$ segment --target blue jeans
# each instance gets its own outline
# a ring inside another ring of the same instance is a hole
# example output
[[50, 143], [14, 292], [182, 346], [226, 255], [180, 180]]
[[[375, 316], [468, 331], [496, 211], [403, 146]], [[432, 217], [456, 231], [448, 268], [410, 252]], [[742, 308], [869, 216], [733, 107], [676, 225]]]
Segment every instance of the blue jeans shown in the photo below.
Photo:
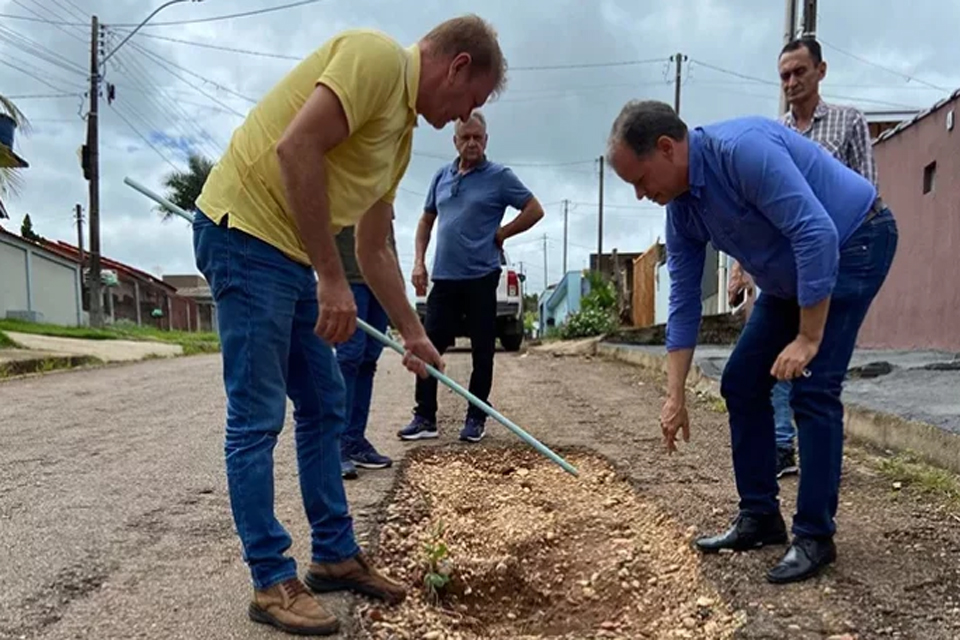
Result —
[[[336, 356], [345, 384], [345, 400], [347, 409], [346, 422], [347, 426], [341, 441], [341, 448], [345, 457], [367, 451], [373, 448], [364, 436], [368, 420], [374, 380], [378, 361], [383, 349], [382, 344], [358, 328], [348, 341], [336, 346]], [[388, 324], [388, 317], [385, 311], [369, 287], [361, 283], [351, 284], [359, 318], [365, 321], [380, 332], [385, 332]]]
[[345, 423], [344, 383], [331, 348], [313, 333], [318, 314], [316, 282], [312, 269], [291, 260], [271, 246], [243, 232], [215, 224], [201, 212], [195, 212], [194, 241], [196, 265], [208, 281], [217, 309], [227, 407], [225, 447], [226, 474], [233, 517], [255, 588], [262, 589], [298, 575], [295, 560], [285, 555], [293, 540], [274, 514], [274, 467], [273, 452], [285, 420], [287, 396], [293, 402], [298, 472], [302, 500], [312, 533], [312, 559], [316, 562], [339, 562], [359, 553], [340, 472], [339, 439]]
[[773, 387], [771, 398], [773, 406], [776, 438], [776, 445], [778, 449], [794, 449], [794, 441], [795, 431], [793, 421], [793, 414], [790, 403], [792, 385], [790, 381], [778, 381]]
[[[818, 353], [807, 367], [812, 375], [793, 379], [792, 404], [798, 429], [801, 472], [797, 505], [792, 528], [794, 535], [810, 537], [829, 537], [834, 534], [842, 460], [843, 426], [842, 387], [862, 321], [887, 275], [896, 251], [898, 239], [897, 224], [886, 208], [856, 230], [850, 239], [840, 248], [838, 278], [831, 297], [827, 321]], [[799, 328], [798, 302], [761, 294], [728, 362], [721, 381], [721, 391], [729, 412], [734, 468], [741, 512], [752, 515], [766, 515], [779, 511], [774, 419], [770, 396], [775, 380], [769, 373], [778, 355], [796, 336]]]

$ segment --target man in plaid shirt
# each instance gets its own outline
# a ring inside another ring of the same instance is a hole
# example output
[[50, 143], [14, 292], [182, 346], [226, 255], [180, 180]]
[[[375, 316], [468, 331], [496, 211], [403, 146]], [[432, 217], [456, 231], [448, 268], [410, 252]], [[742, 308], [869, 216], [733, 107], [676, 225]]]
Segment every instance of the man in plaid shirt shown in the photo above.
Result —
[[[877, 174], [869, 131], [864, 114], [855, 107], [829, 104], [820, 99], [819, 85], [827, 72], [820, 45], [814, 38], [800, 38], [786, 44], [779, 55], [778, 68], [783, 90], [790, 108], [781, 119], [783, 124], [818, 143], [843, 163], [877, 185]], [[798, 472], [794, 445], [795, 429], [790, 403], [791, 381], [780, 381], [774, 387], [772, 393], [778, 453], [778, 477]], [[741, 291], [753, 289], [752, 278], [744, 272], [738, 263], [733, 262], [728, 290], [732, 305]]]

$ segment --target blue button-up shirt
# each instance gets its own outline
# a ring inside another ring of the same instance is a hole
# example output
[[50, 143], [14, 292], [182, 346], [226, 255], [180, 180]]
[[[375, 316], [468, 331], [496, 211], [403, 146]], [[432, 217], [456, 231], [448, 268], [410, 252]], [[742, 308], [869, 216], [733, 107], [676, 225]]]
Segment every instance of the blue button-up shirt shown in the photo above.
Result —
[[440, 168], [432, 180], [424, 206], [425, 211], [438, 216], [437, 242], [432, 275], [433, 280], [457, 280], [479, 278], [500, 269], [500, 251], [494, 240], [508, 206], [522, 210], [534, 195], [519, 179], [512, 170], [500, 164], [484, 159], [480, 164], [464, 173], [459, 172], [459, 159]]
[[840, 248], [866, 217], [877, 196], [876, 188], [866, 179], [842, 164], [816, 143], [768, 118], [744, 117], [689, 130], [689, 190], [667, 205], [666, 236], [667, 263], [671, 281], [670, 301], [666, 341], [668, 351], [695, 347], [702, 311], [701, 286], [707, 242], [737, 260], [766, 294], [797, 301], [802, 308], [814, 305], [831, 294], [837, 278]]

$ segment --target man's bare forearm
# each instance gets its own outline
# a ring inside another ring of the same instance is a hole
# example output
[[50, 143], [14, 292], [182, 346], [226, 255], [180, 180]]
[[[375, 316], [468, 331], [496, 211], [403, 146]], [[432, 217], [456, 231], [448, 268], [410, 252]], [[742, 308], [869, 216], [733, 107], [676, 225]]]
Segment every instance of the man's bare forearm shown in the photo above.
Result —
[[544, 217], [544, 212], [542, 207], [536, 198], [532, 198], [520, 213], [509, 223], [503, 226], [505, 238], [510, 238], [526, 231], [531, 228]]
[[800, 326], [799, 335], [813, 343], [818, 345], [822, 342], [823, 334], [828, 315], [830, 300], [829, 296], [812, 306], [801, 308], [800, 315]]
[[429, 244], [433, 226], [435, 220], [435, 216], [424, 213], [418, 222], [415, 239], [415, 263], [421, 265], [425, 263], [426, 252]]
[[285, 194], [309, 258], [321, 281], [345, 277], [332, 231], [326, 185], [327, 184], [323, 153], [310, 152], [301, 145], [290, 143], [277, 149]]
[[397, 259], [391, 250], [385, 246], [381, 247], [362, 248], [358, 246], [357, 259], [363, 278], [387, 313], [394, 325], [406, 339], [423, 330], [417, 315], [407, 299], [405, 286]]
[[672, 351], [668, 353], [668, 375], [667, 392], [669, 397], [679, 400], [685, 399], [685, 385], [691, 367], [694, 351], [691, 347], [690, 349], [680, 349]]

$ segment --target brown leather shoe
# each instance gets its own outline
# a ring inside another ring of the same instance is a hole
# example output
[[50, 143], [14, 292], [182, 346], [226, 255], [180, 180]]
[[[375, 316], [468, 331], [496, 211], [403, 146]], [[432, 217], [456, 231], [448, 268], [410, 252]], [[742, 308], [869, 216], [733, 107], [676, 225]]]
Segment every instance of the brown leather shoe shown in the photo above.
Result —
[[379, 573], [369, 562], [365, 554], [361, 553], [353, 558], [339, 563], [311, 563], [305, 578], [306, 585], [316, 593], [344, 590], [348, 590], [375, 598], [390, 604], [398, 604], [406, 598], [406, 590], [401, 584]]
[[306, 588], [298, 578], [292, 578], [264, 590], [255, 591], [253, 599], [248, 608], [249, 618], [256, 622], [272, 626], [291, 634], [323, 636], [336, 634], [340, 628], [340, 624], [336, 617], [325, 610], [317, 599]]

